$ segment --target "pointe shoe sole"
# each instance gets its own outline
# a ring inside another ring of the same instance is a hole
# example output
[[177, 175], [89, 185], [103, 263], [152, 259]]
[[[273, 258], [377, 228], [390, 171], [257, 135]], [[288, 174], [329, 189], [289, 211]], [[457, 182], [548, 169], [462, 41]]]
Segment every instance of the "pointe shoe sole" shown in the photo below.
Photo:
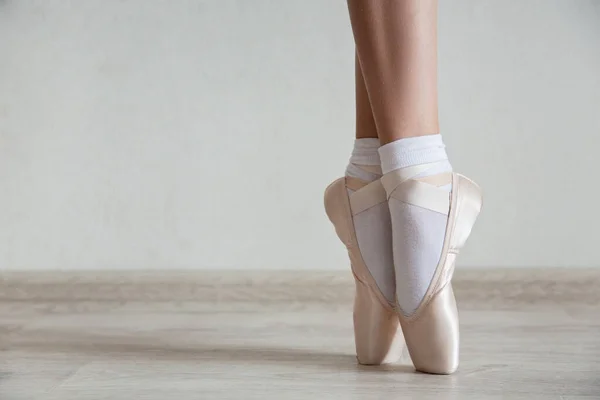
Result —
[[365, 365], [379, 365], [395, 362], [400, 359], [404, 345], [404, 341], [398, 318], [393, 306], [386, 299], [377, 286], [361, 255], [356, 236], [349, 197], [345, 178], [340, 178], [332, 183], [325, 191], [325, 207], [328, 217], [334, 226], [338, 236], [347, 248], [355, 281], [356, 289], [353, 316], [356, 351], [358, 363]]

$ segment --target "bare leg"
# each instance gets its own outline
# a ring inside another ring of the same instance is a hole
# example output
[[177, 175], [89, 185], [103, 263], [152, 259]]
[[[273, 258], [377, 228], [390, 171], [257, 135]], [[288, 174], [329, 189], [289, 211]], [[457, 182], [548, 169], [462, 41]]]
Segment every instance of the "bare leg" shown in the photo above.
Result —
[[[373, 114], [380, 140], [384, 144], [403, 138], [439, 133], [437, 82], [437, 0], [347, 0], [358, 56], [368, 92]], [[360, 87], [357, 82], [357, 94]]]
[[355, 57], [355, 93], [356, 115], [356, 139], [369, 138], [378, 138], [376, 126], [363, 75], [360, 63], [357, 54]]

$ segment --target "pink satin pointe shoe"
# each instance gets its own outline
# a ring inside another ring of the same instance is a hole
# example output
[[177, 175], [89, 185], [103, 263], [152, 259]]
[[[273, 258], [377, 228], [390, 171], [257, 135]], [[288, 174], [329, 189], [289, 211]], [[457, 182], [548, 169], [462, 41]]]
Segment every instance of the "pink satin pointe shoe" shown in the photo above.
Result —
[[[474, 182], [463, 176], [455, 173], [447, 173], [421, 178], [414, 177], [435, 164], [435, 163], [396, 170], [384, 175], [381, 179], [389, 200], [393, 199], [442, 214], [447, 215], [447, 225], [441, 255], [429, 285], [418, 306], [406, 313], [402, 310], [402, 304], [398, 302], [397, 311], [408, 350], [416, 369], [422, 372], [437, 374], [452, 374], [459, 366], [459, 322], [457, 308], [451, 283], [457, 255], [463, 247], [480, 212], [482, 203], [481, 190]], [[450, 193], [442, 187], [452, 184], [452, 189]], [[397, 292], [397, 299], [401, 297]], [[398, 291], [401, 285], [397, 284]]]
[[394, 308], [395, 290], [391, 243], [373, 241], [373, 236], [382, 230], [364, 233], [370, 235], [371, 242], [381, 246], [379, 254], [389, 254], [389, 263], [383, 267], [366, 264], [360, 249], [364, 242], [360, 241], [355, 228], [355, 223], [360, 223], [365, 211], [375, 207], [371, 212], [380, 213], [381, 219], [389, 222], [389, 212], [385, 190], [379, 180], [369, 183], [356, 178], [346, 177], [335, 181], [325, 190], [325, 206], [326, 212], [340, 239], [347, 248], [355, 281], [356, 289], [353, 316], [356, 351], [358, 362], [365, 365], [379, 365], [397, 361], [402, 353], [404, 342], [397, 315]]

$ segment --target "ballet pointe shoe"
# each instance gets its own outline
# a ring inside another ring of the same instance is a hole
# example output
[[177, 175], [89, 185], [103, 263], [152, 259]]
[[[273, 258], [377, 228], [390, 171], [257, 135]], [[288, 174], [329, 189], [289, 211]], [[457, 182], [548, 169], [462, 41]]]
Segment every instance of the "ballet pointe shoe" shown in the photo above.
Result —
[[447, 284], [441, 291], [434, 296], [427, 306], [422, 309], [419, 314], [409, 318], [400, 318], [411, 358], [417, 371], [433, 374], [451, 374], [457, 370], [459, 363], [459, 325], [458, 314], [455, 299], [451, 285]]
[[[423, 299], [415, 311], [406, 315], [398, 304], [398, 313], [407, 347], [415, 368], [419, 371], [434, 374], [452, 374], [459, 366], [459, 321], [456, 303], [451, 283], [457, 256], [468, 238], [481, 209], [482, 201], [481, 190], [474, 182], [463, 176], [455, 173], [448, 173], [422, 178], [411, 178], [424, 170], [431, 167], [433, 164], [411, 167], [390, 172], [382, 177], [381, 181], [386, 190], [388, 198], [395, 198], [401, 201], [448, 215], [448, 219], [441, 256], [430, 284]], [[452, 187], [451, 193], [438, 188], [451, 183]]]
[[353, 316], [356, 349], [358, 362], [364, 365], [378, 365], [392, 363], [399, 360], [403, 350], [404, 344], [397, 314], [388, 306], [382, 305], [381, 300], [373, 294], [369, 286], [355, 279], [356, 289]]
[[[335, 181], [325, 190], [325, 207], [328, 217], [334, 226], [338, 236], [346, 247], [350, 258], [352, 271], [355, 279], [356, 290], [353, 314], [355, 342], [358, 363], [365, 365], [378, 365], [395, 362], [400, 359], [404, 345], [404, 341], [397, 314], [394, 309], [394, 304], [387, 299], [379, 288], [364, 261], [359, 248], [354, 225], [354, 216], [371, 207], [386, 202], [385, 192], [379, 181], [368, 183], [355, 178], [345, 177]], [[349, 195], [348, 189], [356, 191]]]

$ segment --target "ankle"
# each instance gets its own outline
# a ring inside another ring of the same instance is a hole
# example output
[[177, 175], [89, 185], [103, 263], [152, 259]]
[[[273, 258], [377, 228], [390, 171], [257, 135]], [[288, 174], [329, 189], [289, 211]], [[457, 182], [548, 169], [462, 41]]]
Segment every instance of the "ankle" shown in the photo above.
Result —
[[397, 169], [404, 168], [416, 165], [431, 163], [448, 160], [443, 141], [441, 135], [438, 134], [402, 139], [389, 143], [380, 147], [378, 151], [381, 161], [382, 171], [384, 174]]
[[357, 178], [366, 181], [373, 181], [378, 179], [382, 176], [378, 150], [380, 146], [379, 144], [379, 140], [374, 138], [367, 138], [363, 139], [356, 139], [355, 141], [353, 150], [346, 171], [346, 176]]

